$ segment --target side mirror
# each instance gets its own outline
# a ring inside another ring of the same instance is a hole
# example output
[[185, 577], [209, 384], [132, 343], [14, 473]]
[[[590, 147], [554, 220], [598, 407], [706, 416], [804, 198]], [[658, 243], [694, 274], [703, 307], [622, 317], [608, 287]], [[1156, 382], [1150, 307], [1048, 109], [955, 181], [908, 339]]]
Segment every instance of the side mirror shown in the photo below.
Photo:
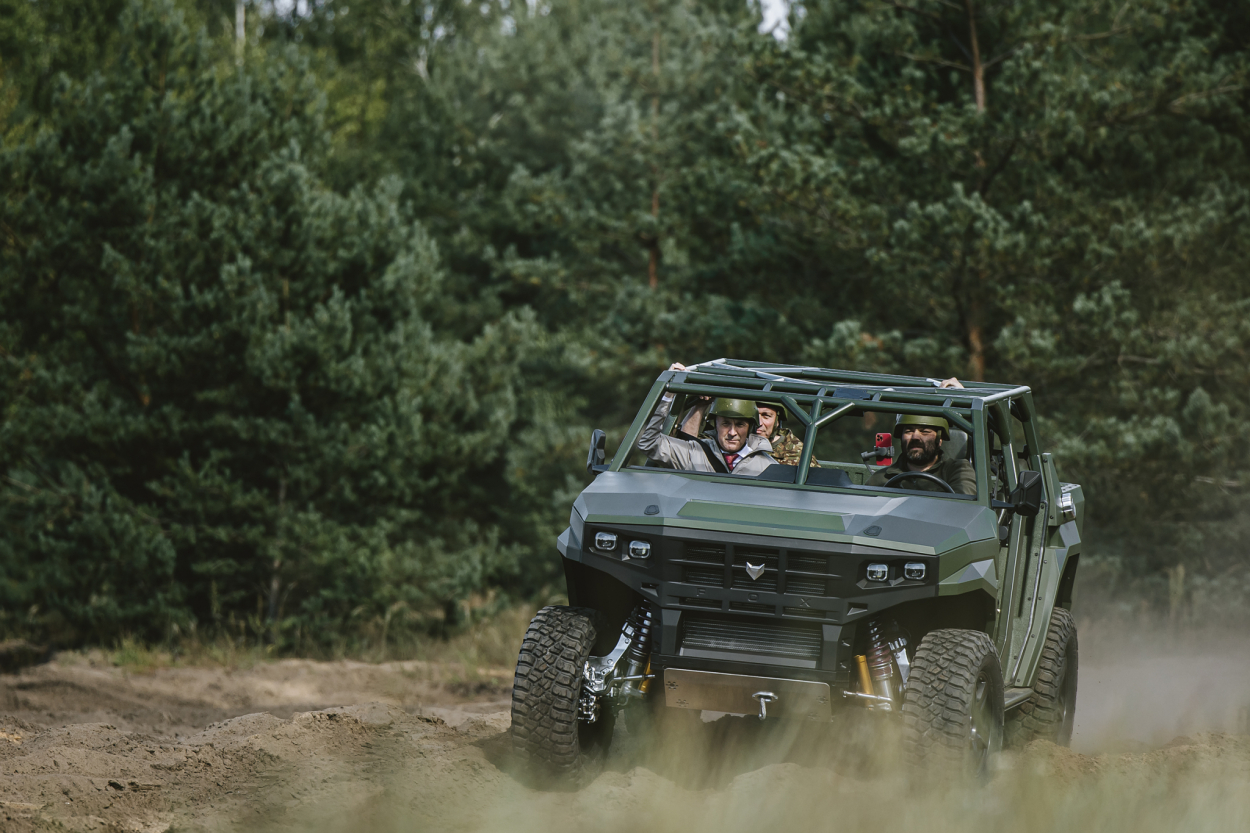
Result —
[[1042, 495], [1042, 476], [1040, 472], [1027, 470], [1020, 473], [1017, 486], [1011, 494], [1011, 502], [1016, 513], [1021, 516], [1028, 517], [1035, 517], [1040, 510]]
[[592, 432], [586, 466], [588, 473], [593, 475], [598, 473], [606, 463], [606, 433], [600, 429], [594, 429]]

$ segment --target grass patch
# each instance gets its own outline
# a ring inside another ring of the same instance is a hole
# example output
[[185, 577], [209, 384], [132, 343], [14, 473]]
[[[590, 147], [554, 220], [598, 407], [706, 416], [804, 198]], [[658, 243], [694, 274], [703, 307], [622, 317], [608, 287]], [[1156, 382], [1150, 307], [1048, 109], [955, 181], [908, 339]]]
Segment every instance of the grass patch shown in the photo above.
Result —
[[514, 667], [525, 629], [538, 608], [533, 605], [521, 605], [507, 608], [488, 618], [475, 622], [462, 631], [446, 638], [428, 637], [416, 637], [411, 645], [409, 658], [439, 663], [456, 662], [467, 667]]
[[175, 662], [173, 652], [163, 647], [149, 645], [132, 638], [128, 637], [121, 640], [108, 656], [109, 664], [127, 671], [137, 673], [148, 673], [160, 668], [171, 667]]
[[112, 647], [62, 651], [56, 655], [59, 663], [118, 668], [129, 673], [142, 674], [173, 667], [203, 667], [245, 670], [263, 662], [286, 658], [303, 658], [330, 661], [344, 659], [374, 663], [413, 660], [456, 667], [452, 677], [467, 690], [497, 686], [499, 669], [513, 669], [525, 630], [539, 605], [526, 603], [495, 607], [487, 613], [469, 610], [468, 623], [455, 628], [430, 628], [428, 620], [407, 622], [383, 631], [366, 632], [352, 642], [343, 640], [328, 648], [320, 646], [304, 651], [264, 644], [258, 637], [235, 635], [223, 629], [210, 637], [196, 632], [179, 635], [158, 645], [128, 636], [117, 641]]

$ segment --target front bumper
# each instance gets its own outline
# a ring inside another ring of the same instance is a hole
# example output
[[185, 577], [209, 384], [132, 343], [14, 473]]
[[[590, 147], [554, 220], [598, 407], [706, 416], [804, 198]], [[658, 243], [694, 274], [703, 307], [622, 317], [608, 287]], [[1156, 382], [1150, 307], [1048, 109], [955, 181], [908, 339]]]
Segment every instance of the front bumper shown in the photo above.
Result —
[[[570, 529], [559, 539], [566, 562], [576, 562], [577, 570], [570, 570], [570, 596], [577, 572], [593, 571], [606, 574], [652, 603], [658, 612], [651, 661], [656, 674], [670, 669], [822, 683], [840, 691], [850, 685], [856, 625], [897, 604], [937, 596], [937, 557], [854, 544], [723, 533], [695, 529], [587, 523], [578, 540]], [[596, 531], [614, 532], [620, 542], [614, 552], [601, 552], [593, 546]], [[902, 564], [921, 560], [929, 565], [924, 580], [907, 580], [902, 575]], [[630, 540], [648, 541], [652, 556], [643, 560], [625, 558]], [[889, 564], [888, 581], [868, 582], [865, 570], [869, 562]], [[576, 603], [599, 607], [594, 598], [582, 597]]]
[[739, 714], [757, 714], [762, 718], [770, 716], [818, 721], [827, 720], [831, 717], [832, 690], [829, 684], [803, 680], [726, 674], [669, 668], [663, 675], [665, 702], [667, 707]]

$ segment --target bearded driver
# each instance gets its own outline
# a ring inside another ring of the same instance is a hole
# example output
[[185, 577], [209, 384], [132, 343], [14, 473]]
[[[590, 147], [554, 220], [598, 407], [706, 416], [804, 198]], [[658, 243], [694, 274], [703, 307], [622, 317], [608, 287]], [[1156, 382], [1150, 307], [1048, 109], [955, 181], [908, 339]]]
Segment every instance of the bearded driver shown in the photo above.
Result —
[[[758, 411], [753, 401], [724, 398], [703, 401], [696, 409], [700, 422], [704, 409], [715, 418], [715, 437], [686, 438], [664, 436], [662, 427], [675, 399], [675, 394], [665, 393], [639, 436], [637, 447], [651, 459], [687, 471], [730, 473], [751, 476], [758, 475], [775, 462], [770, 455], [771, 447], [767, 439], [754, 433], [758, 422]], [[669, 370], [685, 370], [684, 366], [675, 362]]]
[[[788, 415], [784, 406], [773, 402], [756, 401], [756, 405], [759, 413], [759, 426], [755, 433], [768, 439], [772, 448], [771, 454], [779, 464], [797, 466], [803, 450], [803, 441], [796, 437], [791, 430], [783, 427], [783, 419]], [[819, 462], [813, 457], [810, 464], [813, 467], [820, 467]]]
[[[890, 466], [873, 474], [867, 481], [867, 486], [883, 486], [893, 477], [908, 472], [922, 472], [933, 476], [949, 484], [955, 493], [975, 495], [976, 489], [974, 469], [968, 461], [946, 458], [942, 448], [942, 442], [949, 439], [949, 423], [945, 418], [925, 415], [902, 415], [893, 430], [894, 437], [900, 440], [900, 458]], [[946, 491], [940, 485], [926, 478], [912, 477], [900, 481], [895, 487], [929, 491]]]

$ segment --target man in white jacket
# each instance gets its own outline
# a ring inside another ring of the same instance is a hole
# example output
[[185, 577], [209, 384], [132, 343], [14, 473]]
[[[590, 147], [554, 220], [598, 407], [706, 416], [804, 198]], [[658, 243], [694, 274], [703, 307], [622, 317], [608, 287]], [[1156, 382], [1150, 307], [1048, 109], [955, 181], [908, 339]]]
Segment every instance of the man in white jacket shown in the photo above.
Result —
[[[767, 439], [754, 433], [758, 422], [758, 410], [752, 400], [724, 398], [703, 402], [684, 423], [697, 431], [704, 411], [711, 405], [710, 415], [716, 419], [716, 438], [706, 437], [687, 439], [665, 436], [662, 430], [663, 422], [669, 413], [675, 398], [673, 393], [665, 393], [640, 435], [636, 446], [650, 458], [680, 470], [727, 473], [750, 476], [758, 475], [776, 462], [770, 455], [772, 448]], [[684, 366], [675, 363], [670, 370], [685, 370]]]

